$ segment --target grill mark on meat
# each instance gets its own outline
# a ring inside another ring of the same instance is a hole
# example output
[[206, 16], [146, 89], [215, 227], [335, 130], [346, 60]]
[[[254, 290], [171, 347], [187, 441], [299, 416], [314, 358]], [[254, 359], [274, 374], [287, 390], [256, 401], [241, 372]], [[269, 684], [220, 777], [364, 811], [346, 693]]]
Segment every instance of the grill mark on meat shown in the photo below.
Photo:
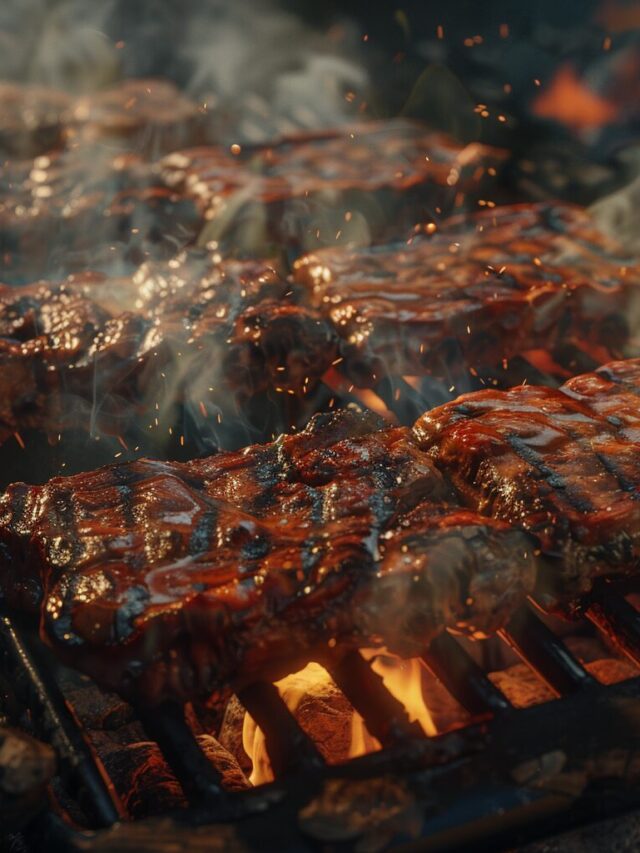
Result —
[[135, 630], [135, 618], [144, 613], [150, 598], [149, 590], [143, 585], [132, 585], [126, 590], [124, 602], [120, 602], [114, 616], [114, 643], [123, 642], [133, 634]]
[[122, 465], [116, 465], [112, 470], [112, 479], [120, 498], [119, 504], [125, 529], [129, 531], [133, 529], [136, 523], [136, 516], [134, 504], [134, 491], [133, 487], [143, 478], [140, 472], [135, 469], [130, 469]]
[[621, 471], [614, 458], [601, 451], [593, 449], [594, 455], [602, 465], [605, 471], [614, 477], [617, 483], [622, 490], [630, 494], [633, 499], [640, 500], [640, 484], [633, 482]]
[[396, 509], [391, 503], [388, 493], [394, 484], [392, 471], [388, 470], [381, 466], [374, 466], [370, 472], [375, 487], [370, 494], [369, 505], [373, 519], [370, 535], [367, 540], [366, 545], [375, 560], [380, 557], [379, 541], [380, 533], [384, 525]]
[[[295, 261], [293, 278], [304, 288], [315, 306], [333, 321], [341, 340], [341, 369], [358, 385], [376, 386], [376, 378], [384, 375], [465, 374], [470, 363], [478, 369], [499, 368], [503, 360], [536, 349], [556, 350], [570, 343], [598, 363], [619, 354], [633, 354], [626, 317], [637, 315], [638, 266], [627, 262], [627, 273], [621, 274], [620, 245], [602, 234], [583, 209], [567, 205], [543, 203], [534, 205], [516, 205], [442, 221], [435, 233], [416, 228], [407, 243], [352, 250], [342, 247], [322, 248]], [[621, 326], [618, 334], [610, 333], [613, 316]]]
[[582, 512], [588, 512], [593, 511], [593, 506], [587, 501], [582, 500], [573, 495], [572, 490], [567, 488], [567, 484], [563, 477], [556, 471], [552, 468], [545, 464], [541, 455], [531, 448], [518, 436], [511, 434], [507, 434], [506, 438], [510, 445], [522, 459], [541, 473], [552, 489], [562, 489], [574, 506]]
[[193, 556], [208, 551], [212, 545], [212, 538], [216, 528], [219, 513], [217, 507], [212, 503], [200, 514], [189, 539], [188, 550], [188, 555]]
[[311, 487], [310, 486], [308, 493], [311, 499], [311, 514], [310, 512], [311, 521], [315, 524], [319, 524], [323, 522], [325, 518], [325, 491]]
[[[640, 358], [611, 364], [595, 372], [575, 377], [558, 390], [527, 385], [505, 391], [489, 390], [461, 396], [459, 400], [432, 410], [419, 419], [414, 428], [421, 448], [428, 449], [440, 471], [446, 473], [469, 506], [534, 532], [546, 557], [551, 558], [538, 593], [549, 607], [574, 608], [598, 575], [621, 574], [635, 571], [640, 564], [640, 414], [637, 388], [640, 378]], [[609, 383], [616, 373], [622, 382]]]
[[[184, 464], [139, 462], [55, 481], [27, 492], [39, 495], [27, 524], [17, 530], [6, 511], [0, 514], [0, 534], [11, 555], [0, 580], [9, 585], [20, 571], [38, 576], [45, 592], [43, 634], [61, 656], [103, 684], [145, 701], [222, 694], [256, 678], [276, 679], [323, 649], [332, 638], [358, 646], [381, 642], [403, 654], [414, 654], [446, 625], [461, 630], [495, 630], [532, 588], [536, 570], [529, 538], [503, 524], [441, 501], [442, 478], [405, 428], [372, 432], [373, 420], [350, 411], [312, 421], [308, 429], [268, 445]], [[125, 538], [118, 533], [122, 513], [112, 485], [131, 489], [135, 523]], [[72, 533], [87, 551], [69, 555], [57, 566], [54, 542]], [[90, 524], [72, 524], [72, 516], [81, 517], [90, 506]], [[262, 491], [270, 493], [268, 502], [248, 501]], [[42, 560], [32, 565], [29, 555], [38, 553]], [[0, 501], [10, 507], [11, 490]]]
[[62, 561], [58, 566], [58, 571], [62, 571], [67, 566], [71, 565], [77, 561], [81, 555], [83, 550], [79, 535], [77, 526], [78, 514], [74, 505], [74, 496], [71, 489], [62, 488], [54, 505], [61, 520], [61, 526], [65, 531], [64, 545], [67, 551], [67, 557], [62, 556]]
[[[584, 453], [588, 454], [592, 453], [605, 472], [615, 478], [617, 484], [622, 490], [630, 493], [634, 498], [638, 498], [638, 486], [634, 485], [632, 481], [628, 479], [617, 463], [614, 458], [602, 451], [596, 450], [592, 442], [577, 431], [566, 426], [563, 431]], [[585, 512], [593, 511], [593, 507], [587, 509], [588, 503], [587, 501], [584, 509], [579, 510]], [[563, 488], [567, 489], [566, 494], [570, 491], [565, 482], [564, 486], [557, 486], [557, 488]], [[605, 418], [609, 422], [610, 418]]]
[[279, 483], [285, 479], [291, 467], [281, 443], [276, 442], [272, 445], [268, 446], [258, 452], [254, 469], [256, 481], [263, 488], [254, 499], [252, 506], [253, 510], [259, 512], [263, 511], [274, 505], [276, 501], [276, 491]]
[[629, 382], [626, 376], [621, 376], [616, 373], [614, 369], [609, 369], [605, 366], [600, 368], [599, 368], [597, 372], [613, 383], [622, 387], [634, 394], [640, 395], [640, 384], [632, 383]]
[[244, 559], [250, 562], [255, 562], [268, 555], [271, 549], [270, 537], [263, 533], [259, 533], [242, 545], [241, 554]]

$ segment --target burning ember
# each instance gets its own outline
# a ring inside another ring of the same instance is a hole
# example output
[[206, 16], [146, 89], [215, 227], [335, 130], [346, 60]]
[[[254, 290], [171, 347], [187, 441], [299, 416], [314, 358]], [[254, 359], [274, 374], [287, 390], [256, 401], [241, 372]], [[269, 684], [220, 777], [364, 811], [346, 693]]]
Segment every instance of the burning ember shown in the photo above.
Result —
[[[381, 745], [368, 731], [362, 717], [354, 710], [334, 683], [326, 669], [312, 662], [302, 670], [279, 681], [276, 685], [289, 710], [319, 746], [324, 758], [331, 764], [338, 763], [379, 750]], [[469, 715], [447, 692], [420, 659], [401, 660], [385, 651], [365, 650], [362, 656], [371, 662], [373, 670], [381, 677], [385, 686], [403, 705], [411, 721], [417, 721], [426, 736], [431, 737], [463, 726], [469, 722]], [[490, 679], [516, 708], [526, 708], [552, 700], [555, 692], [539, 680], [527, 665], [514, 662], [514, 655], [500, 648], [504, 667], [490, 674]], [[606, 651], [591, 639], [576, 637], [570, 640], [570, 647], [583, 662], [588, 672], [603, 684], [614, 684], [635, 676], [637, 669], [626, 660], [606, 656]], [[242, 726], [242, 746], [251, 763], [250, 783], [256, 785], [272, 781], [273, 776], [264, 735], [249, 714], [245, 714]], [[223, 739], [228, 740], [231, 733], [223, 730]]]
[[[281, 680], [276, 685], [289, 710], [304, 721], [322, 747], [323, 756], [332, 763], [363, 755], [381, 748], [379, 743], [368, 731], [362, 718], [345, 700], [326, 670], [317, 663], [310, 663], [304, 669]], [[436, 734], [436, 729], [423, 695], [423, 679], [427, 675], [423, 664], [419, 659], [403, 660], [385, 651], [365, 650], [362, 656], [371, 662], [372, 670], [381, 677], [385, 686], [404, 706], [411, 721], [417, 721], [427, 736]], [[248, 713], [243, 724], [243, 746], [252, 763], [251, 784], [261, 784], [272, 780], [273, 776], [263, 734]]]
[[600, 128], [614, 122], [619, 114], [615, 104], [590, 89], [586, 83], [580, 79], [574, 67], [568, 63], [559, 68], [554, 77], [535, 99], [532, 105], [533, 112], [541, 118], [553, 120], [565, 125], [576, 132], [583, 132]]

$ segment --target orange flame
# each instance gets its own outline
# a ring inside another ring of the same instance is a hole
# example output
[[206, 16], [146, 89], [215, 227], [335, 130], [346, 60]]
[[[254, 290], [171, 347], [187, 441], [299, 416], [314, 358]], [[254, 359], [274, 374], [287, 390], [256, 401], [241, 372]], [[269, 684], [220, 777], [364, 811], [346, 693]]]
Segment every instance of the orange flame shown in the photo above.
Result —
[[580, 79], [571, 63], [561, 65], [547, 88], [541, 91], [532, 104], [532, 110], [539, 117], [554, 120], [567, 126], [576, 132], [582, 132], [599, 128], [615, 120], [617, 116], [617, 110], [615, 106], [592, 90]]
[[[403, 703], [411, 720], [419, 722], [427, 736], [431, 736], [437, 733], [432, 717], [424, 699], [422, 687], [423, 665], [419, 659], [403, 660], [380, 649], [363, 651], [363, 656], [370, 660], [372, 669], [379, 674], [388, 690]], [[290, 710], [295, 713], [303, 698], [319, 685], [332, 685], [331, 675], [318, 663], [310, 663], [302, 670], [280, 680], [275, 684]], [[263, 733], [249, 714], [245, 714], [243, 729], [243, 746], [253, 765], [250, 781], [255, 785], [271, 781], [273, 776]], [[348, 758], [354, 757], [380, 749], [380, 744], [367, 730], [362, 717], [352, 710]], [[329, 760], [339, 760], [345, 756], [330, 756]]]

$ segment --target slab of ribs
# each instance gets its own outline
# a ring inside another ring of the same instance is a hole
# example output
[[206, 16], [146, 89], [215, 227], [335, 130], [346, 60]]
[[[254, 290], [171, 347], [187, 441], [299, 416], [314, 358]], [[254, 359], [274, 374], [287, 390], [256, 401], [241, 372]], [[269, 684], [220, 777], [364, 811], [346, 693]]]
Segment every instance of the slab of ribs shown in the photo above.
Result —
[[141, 460], [32, 486], [16, 483], [5, 492], [0, 511], [3, 592], [11, 605], [39, 615], [42, 635], [64, 659], [127, 696], [152, 701], [170, 697], [185, 699], [239, 688], [257, 678], [275, 679], [334, 648], [382, 645], [403, 655], [417, 654], [443, 628], [480, 637], [500, 628], [529, 592], [538, 592], [558, 608], [571, 609], [598, 576], [635, 571], [640, 553], [640, 511], [637, 498], [640, 481], [640, 360], [627, 360], [572, 379], [559, 390], [528, 386], [472, 393], [423, 415], [412, 428], [385, 428], [374, 416], [347, 410], [315, 417], [304, 431], [269, 443], [182, 464]]

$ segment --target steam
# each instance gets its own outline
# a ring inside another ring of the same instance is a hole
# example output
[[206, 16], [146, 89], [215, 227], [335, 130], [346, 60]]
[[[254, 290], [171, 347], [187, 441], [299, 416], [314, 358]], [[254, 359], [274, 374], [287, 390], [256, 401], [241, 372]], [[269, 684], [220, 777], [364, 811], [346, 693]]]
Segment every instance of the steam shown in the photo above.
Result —
[[73, 92], [91, 91], [96, 90], [116, 80], [120, 74], [120, 64], [116, 49], [106, 34], [109, 19], [114, 10], [115, 0], [91, 4], [78, 0], [4, 0], [0, 7], [0, 78], [52, 86]]
[[[224, 134], [239, 139], [267, 138], [300, 127], [320, 127], [337, 123], [352, 115], [357, 107], [344, 97], [349, 91], [363, 92], [368, 80], [359, 56], [360, 45], [354, 23], [342, 20], [325, 32], [316, 30], [271, 0], [207, 0], [178, 3], [148, 0], [132, 3], [116, 0], [93, 3], [82, 0], [5, 0], [0, 6], [0, 79], [48, 85], [74, 93], [96, 92], [126, 77], [156, 76], [170, 78], [213, 113], [224, 113]], [[214, 115], [214, 126], [222, 130]]]
[[[5, 0], [0, 5], [0, 78], [56, 86], [75, 95], [102, 91], [125, 77], [166, 76], [197, 104], [206, 119], [206, 142], [228, 144], [271, 140], [297, 128], [325, 128], [351, 120], [360, 112], [369, 84], [361, 33], [353, 20], [339, 19], [323, 30], [312, 27], [275, 0], [136, 0], [103, 0]], [[66, 224], [64, 214], [55, 211], [30, 259], [32, 267], [17, 270], [15, 283], [26, 283], [19, 276], [57, 278], [89, 267], [129, 279], [149, 251], [151, 258], [177, 257], [186, 244], [219, 242], [223, 249], [256, 255], [273, 252], [269, 213], [259, 194], [261, 175], [256, 169], [255, 185], [248, 180], [203, 229], [199, 211], [183, 216], [177, 207], [158, 208], [135, 202], [127, 216], [99, 216], [91, 194], [104, 198], [105, 209], [118, 206], [133, 184], [145, 188], [158, 177], [144, 151], [146, 163], [114, 166], [114, 139], [94, 147], [72, 144], [47, 166], [40, 165], [20, 204], [37, 224], [40, 204], [50, 211], [54, 201], [39, 195], [64, 184], [61, 195], [80, 213], [69, 229], [82, 219], [79, 241], [59, 239]], [[148, 374], [157, 370], [159, 378], [144, 376], [149, 394], [139, 401], [152, 434], [172, 425], [177, 402], [187, 411], [195, 434], [225, 445], [225, 419], [246, 425], [246, 436], [236, 438], [239, 443], [251, 437], [247, 413], [223, 398], [225, 341], [217, 339], [206, 353], [168, 336], [159, 357], [149, 358]], [[347, 202], [329, 189], [313, 198], [295, 197], [282, 204], [279, 245], [291, 243], [298, 253], [324, 245], [366, 246], [388, 234], [385, 225], [404, 231], [386, 198], [365, 192]], [[431, 65], [418, 79], [404, 110], [469, 140], [480, 136], [479, 118], [462, 83], [447, 70]], [[594, 216], [634, 251], [638, 250], [637, 212], [640, 207], [640, 184], [636, 182], [619, 194], [594, 206]], [[104, 388], [99, 375], [88, 419], [94, 431], [115, 392]], [[460, 392], [473, 386], [468, 372], [442, 365], [445, 387]], [[425, 405], [448, 399], [438, 384], [415, 381]], [[470, 207], [458, 185], [450, 185], [443, 203], [445, 208], [461, 196], [460, 210]], [[125, 304], [120, 310], [139, 314], [143, 309]], [[452, 102], [463, 109], [450, 110]]]
[[626, 186], [619, 190], [595, 202], [590, 209], [595, 220], [603, 231], [609, 236], [617, 240], [628, 251], [636, 255], [640, 255], [640, 176]]
[[239, 101], [243, 107], [241, 123], [246, 133], [259, 128], [266, 122], [252, 121], [252, 116], [280, 124], [285, 129], [290, 122], [292, 127], [318, 127], [337, 123], [353, 112], [344, 96], [351, 90], [362, 91], [367, 82], [366, 74], [357, 60], [358, 45], [354, 25], [343, 23], [330, 34], [322, 34], [306, 26], [300, 19], [267, 0], [239, 0], [231, 4], [223, 0], [206, 0], [189, 19], [179, 53], [189, 71], [187, 90], [198, 97], [214, 94], [214, 104], [225, 109], [237, 110]]

